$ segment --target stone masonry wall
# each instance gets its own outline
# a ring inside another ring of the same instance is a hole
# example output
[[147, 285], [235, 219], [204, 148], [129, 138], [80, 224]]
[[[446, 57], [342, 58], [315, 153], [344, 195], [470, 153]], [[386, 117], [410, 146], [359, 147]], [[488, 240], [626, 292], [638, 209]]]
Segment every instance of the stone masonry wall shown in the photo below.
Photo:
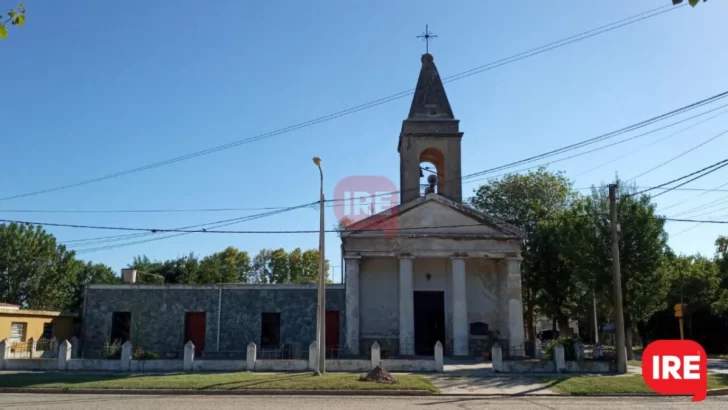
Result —
[[[280, 312], [280, 344], [300, 344], [305, 352], [315, 339], [317, 300], [316, 286], [238, 285], [223, 285], [221, 294], [218, 286], [155, 285], [91, 285], [87, 290], [83, 321], [84, 354], [89, 357], [100, 354], [106, 341], [111, 337], [112, 312], [131, 312], [131, 340], [134, 344], [163, 355], [176, 352], [180, 358], [184, 348], [185, 312], [207, 312], [206, 325], [205, 351], [210, 353], [232, 351], [244, 351], [251, 341], [260, 346], [261, 328], [261, 312]], [[326, 309], [339, 311], [339, 328], [340, 346], [345, 344], [345, 295], [343, 285], [328, 285], [326, 293]], [[218, 347], [218, 307], [220, 303], [221, 307], [219, 341]]]

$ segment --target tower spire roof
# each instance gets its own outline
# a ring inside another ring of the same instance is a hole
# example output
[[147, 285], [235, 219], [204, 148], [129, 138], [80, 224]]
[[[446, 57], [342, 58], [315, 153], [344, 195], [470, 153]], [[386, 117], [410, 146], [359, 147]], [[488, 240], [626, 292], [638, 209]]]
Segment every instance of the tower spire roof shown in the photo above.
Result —
[[434, 59], [431, 54], [427, 53], [421, 57], [422, 65], [417, 84], [409, 113], [408, 120], [441, 120], [454, 119], [454, 115], [451, 108], [442, 82], [440, 78], [439, 73], [434, 63]]

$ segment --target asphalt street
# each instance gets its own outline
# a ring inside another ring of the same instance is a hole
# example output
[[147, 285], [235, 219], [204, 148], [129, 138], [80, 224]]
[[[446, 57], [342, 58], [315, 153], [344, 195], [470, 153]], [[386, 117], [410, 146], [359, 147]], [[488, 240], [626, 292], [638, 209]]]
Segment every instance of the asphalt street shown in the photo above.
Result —
[[505, 409], [521, 410], [540, 409], [575, 409], [604, 410], [628, 409], [632, 410], [649, 409], [671, 410], [676, 409], [728, 409], [728, 396], [718, 397], [711, 397], [700, 403], [692, 403], [686, 398], [602, 398], [558, 397], [550, 398], [542, 397], [505, 398], [437, 397], [428, 398], [402, 397], [301, 396], [122, 396], [100, 395], [33, 395], [1, 394], [0, 399], [0, 409], [34, 409], [72, 410], [83, 409], [113, 410], [140, 409], [173, 410], [211, 409], [220, 410], [248, 408], [257, 410], [280, 409], [312, 410], [317, 409], [437, 409]]

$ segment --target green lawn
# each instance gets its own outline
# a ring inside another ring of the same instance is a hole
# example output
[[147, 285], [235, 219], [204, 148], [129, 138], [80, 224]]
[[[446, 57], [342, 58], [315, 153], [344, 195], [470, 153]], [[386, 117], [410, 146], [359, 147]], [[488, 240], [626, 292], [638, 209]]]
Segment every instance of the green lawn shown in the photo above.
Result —
[[364, 382], [359, 380], [359, 374], [341, 373], [329, 373], [321, 377], [314, 376], [310, 373], [252, 373], [246, 372], [230, 373], [188, 374], [143, 374], [139, 375], [121, 374], [101, 374], [48, 372], [46, 373], [21, 373], [0, 375], [0, 387], [87, 389], [190, 389], [203, 390], [208, 389], [239, 390], [244, 389], [299, 390], [415, 390], [435, 392], [439, 390], [423, 377], [411, 375], [394, 375], [399, 381], [395, 384]]
[[[555, 392], [570, 395], [608, 394], [631, 393], [653, 393], [651, 389], [645, 384], [641, 376], [637, 375], [627, 375], [623, 376], [594, 376], [556, 377], [545, 380]], [[708, 380], [708, 389], [728, 387], [728, 375], [709, 375]]]

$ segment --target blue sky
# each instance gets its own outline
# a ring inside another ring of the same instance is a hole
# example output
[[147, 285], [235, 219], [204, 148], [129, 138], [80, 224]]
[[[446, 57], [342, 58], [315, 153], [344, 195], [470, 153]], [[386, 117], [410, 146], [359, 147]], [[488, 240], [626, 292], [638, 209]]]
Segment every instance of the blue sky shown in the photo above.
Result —
[[[23, 28], [11, 27], [9, 39], [0, 42], [2, 86], [0, 96], [0, 197], [61, 185], [144, 165], [289, 126], [415, 87], [424, 44], [415, 38], [427, 24], [439, 36], [430, 46], [442, 78], [666, 4], [671, 0], [552, 3], [537, 1], [395, 1], [342, 2], [246, 1], [221, 0], [208, 4], [190, 1], [161, 2], [26, 1], [27, 23]], [[445, 85], [463, 135], [463, 174], [477, 172], [608, 132], [727, 90], [728, 56], [725, 52], [727, 3], [713, 1], [669, 13]], [[296, 205], [318, 199], [318, 173], [310, 159], [316, 155], [323, 158], [327, 198], [338, 181], [351, 175], [383, 175], [398, 183], [397, 138], [411, 101], [408, 97], [300, 130], [163, 167], [71, 189], [0, 202], [0, 218], [78, 224], [172, 228], [238, 217], [262, 211], [131, 214], [16, 213], [7, 210], [75, 210], [208, 208], [254, 208]], [[553, 165], [574, 179], [577, 189], [611, 180], [615, 173], [629, 179], [727, 129], [728, 115], [724, 115], [584, 175], [588, 169], [665, 137], [678, 127]], [[237, 235], [195, 234], [80, 255], [118, 270], [140, 253], [159, 260], [191, 253], [205, 255], [230, 245], [256, 253], [260, 248], [317, 248], [317, 234]], [[654, 186], [725, 158], [728, 134], [638, 179], [637, 186]], [[228, 227], [249, 230], [317, 230], [318, 211], [308, 208]], [[703, 225], [670, 239], [670, 245], [679, 252], [713, 255], [713, 240], [727, 229], [720, 225]], [[728, 193], [679, 191], [655, 199], [662, 208], [686, 200], [666, 212], [669, 216], [724, 196]], [[48, 227], [61, 241], [120, 234], [124, 232]], [[722, 184], [728, 171], [721, 170], [688, 186], [711, 189]], [[339, 266], [339, 243], [335, 233], [327, 236], [327, 256]], [[673, 235], [692, 225], [669, 222], [667, 231]], [[332, 208], [327, 208], [327, 229], [335, 223]], [[467, 196], [477, 187], [477, 182], [463, 185]], [[1, 8], [15, 7], [15, 1], [0, 0]], [[701, 219], [723, 215], [717, 210]]]

